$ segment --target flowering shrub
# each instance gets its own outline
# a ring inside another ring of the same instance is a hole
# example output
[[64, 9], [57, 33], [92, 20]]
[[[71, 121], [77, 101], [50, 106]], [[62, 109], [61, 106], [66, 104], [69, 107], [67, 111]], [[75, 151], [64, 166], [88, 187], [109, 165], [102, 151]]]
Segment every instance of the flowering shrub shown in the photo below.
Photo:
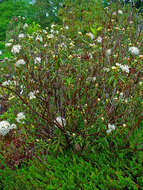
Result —
[[[63, 26], [51, 24], [50, 33], [47, 27], [45, 30], [39, 29], [31, 34], [28, 33], [28, 27], [21, 29], [17, 35], [6, 43], [7, 48], [11, 51], [12, 55], [10, 59], [6, 59], [1, 67], [1, 88], [15, 96], [8, 100], [22, 109], [16, 120], [19, 121], [27, 116], [32, 119], [28, 121], [34, 124], [34, 134], [38, 132], [44, 136], [50, 138], [56, 149], [73, 145], [77, 152], [91, 144], [95, 144], [98, 140], [112, 136], [113, 140], [117, 136], [127, 142], [131, 133], [135, 128], [139, 128], [142, 120], [142, 110], [143, 102], [142, 97], [143, 93], [143, 75], [142, 71], [143, 49], [141, 40], [143, 36], [142, 32], [136, 32], [137, 19], [141, 17], [136, 17], [134, 12], [120, 6], [120, 4], [112, 4], [110, 8], [103, 8], [101, 3], [90, 0], [88, 7], [84, 0], [83, 3], [76, 6], [74, 3], [69, 5], [65, 4], [63, 9], [59, 13], [63, 21]], [[9, 73], [9, 79], [4, 78]]]

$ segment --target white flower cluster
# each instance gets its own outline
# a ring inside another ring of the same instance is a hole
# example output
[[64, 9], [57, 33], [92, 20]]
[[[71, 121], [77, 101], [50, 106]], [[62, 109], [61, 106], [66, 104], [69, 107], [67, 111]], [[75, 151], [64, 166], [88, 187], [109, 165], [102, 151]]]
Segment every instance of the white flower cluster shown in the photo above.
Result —
[[7, 121], [0, 121], [0, 133], [3, 137], [4, 136], [8, 133], [9, 133], [10, 130], [17, 128], [18, 127], [14, 124], [10, 125], [11, 124]]
[[42, 36], [38, 35], [36, 38], [36, 40], [42, 42], [43, 40]]
[[53, 34], [49, 34], [48, 33], [47, 38], [50, 39], [54, 38], [54, 35]]
[[129, 69], [128, 65], [122, 65], [118, 63], [116, 63], [116, 67], [117, 65], [120, 69], [121, 68], [122, 71], [128, 73], [129, 73]]
[[6, 86], [14, 84], [15, 85], [16, 85], [16, 81], [6, 80], [8, 81], [4, 81], [2, 84], [2, 86]]
[[102, 37], [100, 36], [95, 40], [99, 43], [102, 43]]
[[96, 81], [96, 77], [87, 77], [87, 81], [91, 82], [95, 82]]
[[122, 10], [118, 10], [118, 14], [123, 14], [123, 11]]
[[19, 37], [21, 39], [25, 37], [25, 36], [23, 33], [19, 34], [18, 38]]
[[41, 58], [40, 57], [36, 57], [34, 61], [35, 65], [37, 63], [41, 63]]
[[30, 100], [35, 99], [36, 98], [35, 94], [40, 92], [38, 91], [38, 89], [37, 91], [30, 92], [28, 95]]
[[56, 122], [58, 122], [63, 128], [66, 124], [66, 121], [63, 117], [59, 116], [56, 118]]
[[17, 45], [13, 45], [12, 50], [11, 48], [11, 52], [15, 54], [20, 52], [21, 48], [21, 47], [18, 43]]
[[25, 123], [20, 120], [22, 120], [26, 119], [25, 118], [24, 112], [19, 112], [17, 115], [16, 121], [19, 123]]
[[0, 49], [0, 55], [2, 55], [2, 51]]
[[130, 54], [133, 55], [139, 55], [140, 52], [138, 48], [136, 47], [130, 47], [129, 50]]
[[21, 65], [24, 65], [26, 63], [23, 59], [19, 59], [21, 60], [18, 60], [15, 64], [16, 68], [17, 67]]
[[69, 28], [69, 26], [66, 25], [65, 28], [67, 31]]
[[112, 52], [111, 49], [107, 49], [106, 52], [106, 56], [110, 56]]
[[11, 81], [9, 79], [8, 81], [4, 81], [2, 84], [2, 86], [6, 86], [10, 85]]
[[112, 132], [112, 131], [116, 129], [115, 125], [113, 123], [112, 126], [109, 122], [108, 126], [108, 130], [106, 131], [108, 134]]
[[29, 26], [27, 25], [29, 24], [25, 23], [23, 28], [25, 29]]

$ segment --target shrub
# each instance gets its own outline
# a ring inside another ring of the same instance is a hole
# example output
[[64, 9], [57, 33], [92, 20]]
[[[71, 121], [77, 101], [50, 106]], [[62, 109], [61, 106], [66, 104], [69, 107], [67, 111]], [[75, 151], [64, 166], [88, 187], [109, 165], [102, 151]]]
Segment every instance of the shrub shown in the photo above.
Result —
[[[63, 26], [52, 24], [50, 33], [47, 28], [45, 30], [39, 29], [35, 32], [29, 35], [27, 26], [20, 30], [18, 37], [15, 36], [6, 44], [12, 53], [12, 57], [5, 60], [2, 66], [6, 68], [1, 73], [1, 88], [5, 89], [4, 93], [12, 93], [15, 97], [9, 99], [9, 104], [14, 105], [13, 109], [15, 114], [19, 112], [24, 112], [26, 117], [25, 124], [21, 123], [20, 126], [24, 125], [25, 129], [29, 134], [38, 135], [46, 141], [54, 151], [60, 151], [71, 146], [77, 151], [82, 151], [89, 148], [100, 145], [105, 144], [113, 149], [130, 146], [129, 141], [131, 135], [134, 130], [141, 128], [142, 114], [142, 90], [143, 86], [142, 67], [143, 52], [141, 39], [143, 35], [142, 31], [136, 32], [137, 23], [140, 18], [134, 16], [134, 10], [131, 11], [126, 7], [122, 9], [120, 4], [111, 4], [111, 7], [103, 8], [102, 2], [90, 0], [88, 4], [85, 0], [72, 2], [65, 2], [64, 9], [59, 12], [63, 22]], [[6, 74], [9, 73], [8, 83], [2, 83], [6, 81]], [[21, 19], [17, 18], [16, 22], [20, 24]], [[34, 124], [34, 130], [28, 127]]]

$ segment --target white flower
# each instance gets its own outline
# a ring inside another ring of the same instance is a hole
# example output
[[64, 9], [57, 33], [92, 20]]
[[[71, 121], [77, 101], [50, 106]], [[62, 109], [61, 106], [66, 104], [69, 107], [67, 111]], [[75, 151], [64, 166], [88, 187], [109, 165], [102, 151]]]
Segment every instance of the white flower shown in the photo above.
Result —
[[18, 43], [17, 45], [13, 45], [12, 50], [11, 48], [11, 52], [15, 54], [20, 52], [21, 48], [21, 47]]
[[56, 122], [57, 122], [62, 126], [64, 127], [66, 124], [66, 120], [62, 117], [60, 116], [56, 118]]
[[122, 91], [120, 94], [121, 99], [122, 98], [124, 94], [123, 93]]
[[94, 37], [93, 33], [89, 32], [88, 34], [87, 32], [87, 36], [89, 36], [93, 41]]
[[42, 36], [38, 35], [36, 38], [37, 42], [39, 40], [41, 43], [43, 40]]
[[99, 36], [96, 40], [98, 43], [102, 43], [102, 37]]
[[112, 66], [112, 68], [111, 66], [112, 70], [116, 70], [117, 69], [116, 66]]
[[25, 36], [23, 33], [19, 34], [18, 38], [19, 37], [21, 39], [25, 37]]
[[46, 17], [50, 16], [49, 15], [48, 11], [46, 14]]
[[3, 81], [2, 86], [5, 86], [10, 85], [11, 81], [9, 80], [4, 82]]
[[56, 30], [55, 33], [58, 34], [60, 32]]
[[69, 26], [65, 26], [65, 29], [68, 30], [69, 28]]
[[131, 47], [130, 46], [129, 51], [131, 54], [132, 55], [139, 55], [139, 51], [140, 52], [138, 48], [136, 47]]
[[57, 25], [52, 24], [51, 27], [52, 28], [53, 28]]
[[2, 55], [2, 51], [0, 49], [0, 55]]
[[41, 63], [41, 58], [40, 57], [36, 57], [34, 61], [35, 65], [37, 63]]
[[108, 134], [112, 132], [112, 131], [116, 129], [115, 125], [112, 124], [112, 126], [109, 122], [108, 126], [108, 130], [106, 131]]
[[108, 132], [108, 134], [112, 132], [112, 129], [108, 129], [106, 132], [107, 134]]
[[128, 65], [121, 65], [121, 67], [119, 68], [123, 69], [121, 70], [127, 73], [129, 73], [129, 69]]
[[21, 60], [18, 60], [15, 64], [16, 67], [22, 65], [24, 65], [26, 63], [23, 59], [19, 59]]
[[16, 129], [17, 128], [16, 124], [11, 124], [13, 125], [10, 125], [9, 129]]
[[5, 47], [9, 47], [13, 44], [11, 43], [7, 43], [6, 42]]
[[109, 56], [111, 55], [111, 49], [107, 49], [106, 51], [106, 55]]
[[17, 115], [16, 121], [19, 123], [21, 123], [21, 120], [25, 119], [25, 117], [24, 112], [19, 112]]
[[122, 71], [127, 72], [125, 73], [129, 73], [129, 66], [127, 65], [122, 65], [118, 63], [116, 63], [116, 66], [120, 67]]
[[119, 67], [121, 66], [121, 64], [117, 63], [114, 64]]
[[14, 39], [10, 39], [9, 42], [14, 42]]
[[28, 95], [30, 100], [33, 99], [35, 99], [35, 97], [36, 99], [35, 92], [30, 92]]
[[16, 128], [18, 127], [14, 124], [10, 125], [11, 124], [7, 121], [0, 121], [0, 133], [3, 137], [4, 136], [12, 129]]
[[28, 25], [26, 22], [24, 25], [24, 29], [25, 29], [29, 26]]
[[108, 130], [109, 129], [115, 130], [116, 129], [115, 125], [111, 125], [109, 122], [108, 126]]
[[82, 35], [82, 32], [79, 31], [78, 34], [81, 35]]
[[46, 36], [48, 37], [46, 38], [50, 39], [54, 38], [54, 35], [52, 34], [50, 34]]
[[118, 10], [118, 14], [123, 14], [123, 11], [122, 10]]
[[88, 76], [87, 81], [91, 82], [89, 81], [95, 82], [96, 81], [96, 77], [89, 77]]
[[53, 33], [54, 33], [54, 29], [51, 29], [50, 32]]
[[109, 72], [110, 70], [110, 68], [108, 68], [104, 67], [103, 69], [105, 72]]
[[1, 121], [0, 124], [0, 134], [4, 136], [9, 132], [10, 123], [7, 121]]

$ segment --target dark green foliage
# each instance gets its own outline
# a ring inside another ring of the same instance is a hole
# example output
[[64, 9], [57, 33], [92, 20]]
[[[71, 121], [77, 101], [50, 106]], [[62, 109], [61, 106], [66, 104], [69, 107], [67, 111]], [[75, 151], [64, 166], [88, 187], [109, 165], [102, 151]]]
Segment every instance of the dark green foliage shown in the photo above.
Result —
[[17, 16], [22, 15], [20, 16], [25, 16], [26, 12], [27, 6], [23, 1], [18, 1], [6, 0], [8, 1], [4, 1], [0, 3], [0, 40], [4, 41], [6, 33], [5, 35], [5, 33], [7, 29], [9, 22], [13, 16]]
[[[9, 21], [15, 16], [21, 16], [26, 17], [27, 21], [27, 23], [30, 23], [34, 21], [37, 23], [39, 23], [42, 27], [46, 27], [50, 25], [53, 22], [57, 23], [61, 22], [61, 21], [58, 16], [58, 10], [62, 5], [62, 1], [64, 0], [56, 0], [48, 1], [50, 0], [36, 1], [37, 2], [33, 5], [29, 4], [28, 1], [21, 0], [23, 1], [17, 0], [6, 0], [8, 1], [4, 1], [0, 2], [0, 40], [4, 41], [6, 36], [5, 32], [6, 32], [8, 25]], [[47, 16], [46, 17], [46, 12], [49, 15]]]
[[31, 9], [28, 10], [28, 15], [30, 15], [32, 20], [33, 20], [37, 23], [39, 23], [42, 27], [46, 27], [50, 25], [52, 22], [57, 23], [61, 22], [61, 21], [58, 16], [58, 11], [61, 6], [62, 8], [62, 4], [63, 0], [51, 0], [53, 1], [47, 0], [37, 0], [35, 4], [32, 7], [31, 5]]

